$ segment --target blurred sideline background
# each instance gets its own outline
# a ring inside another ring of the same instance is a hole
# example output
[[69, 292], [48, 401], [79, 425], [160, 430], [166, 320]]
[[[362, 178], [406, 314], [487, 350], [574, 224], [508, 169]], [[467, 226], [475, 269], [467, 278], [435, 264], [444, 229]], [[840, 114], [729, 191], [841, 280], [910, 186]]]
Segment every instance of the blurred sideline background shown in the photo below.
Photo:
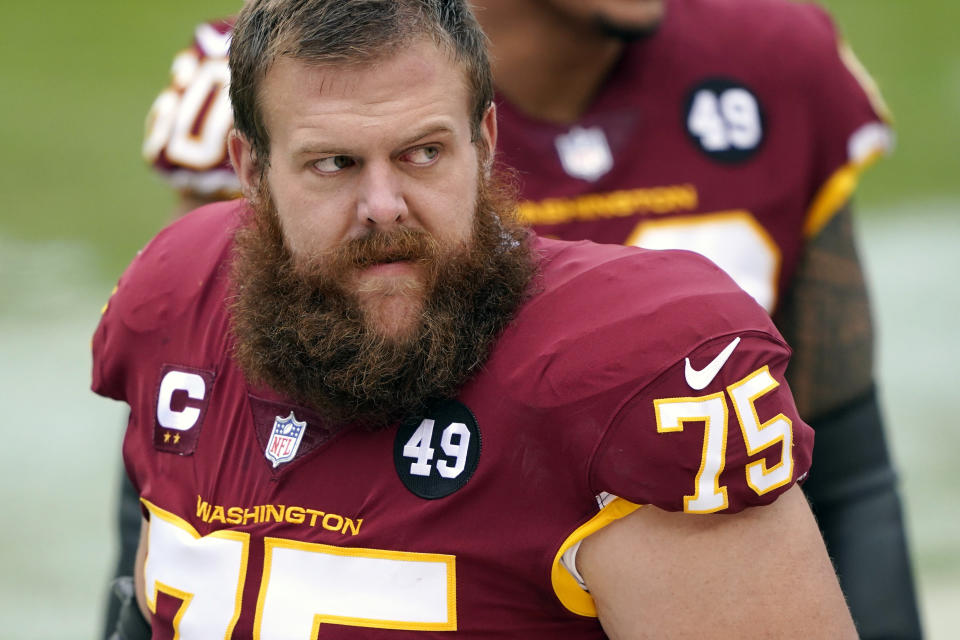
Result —
[[[188, 44], [196, 22], [236, 12], [240, 0], [170, 0], [155, 2], [50, 0], [44, 3], [4, 3], [4, 35], [0, 40], [0, 350], [0, 399], [5, 409], [0, 458], [0, 620], [4, 639], [93, 638], [97, 632], [115, 543], [113, 526], [123, 408], [89, 393], [89, 341], [102, 307], [123, 267], [167, 219], [175, 201], [170, 190], [146, 168], [139, 155], [144, 115], [166, 81], [173, 54]], [[857, 52], [877, 81], [895, 114], [899, 148], [865, 175], [855, 202], [861, 245], [873, 293], [879, 340], [879, 377], [894, 456], [900, 470], [925, 626], [931, 640], [960, 638], [960, 483], [955, 472], [960, 431], [952, 397], [957, 391], [952, 378], [960, 366], [960, 125], [960, 50], [954, 28], [960, 21], [960, 5], [922, 0], [824, 0]]]

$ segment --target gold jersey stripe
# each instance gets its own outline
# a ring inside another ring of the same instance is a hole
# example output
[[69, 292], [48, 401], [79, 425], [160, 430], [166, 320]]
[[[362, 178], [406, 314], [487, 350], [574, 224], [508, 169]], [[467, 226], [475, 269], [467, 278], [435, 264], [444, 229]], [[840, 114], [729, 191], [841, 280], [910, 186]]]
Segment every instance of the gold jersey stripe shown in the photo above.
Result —
[[561, 563], [562, 556], [570, 547], [615, 521], [620, 519], [635, 511], [641, 506], [621, 498], [616, 498], [588, 521], [576, 529], [561, 545], [554, 558], [551, 574], [552, 585], [559, 600], [569, 611], [582, 616], [597, 617], [596, 606], [590, 594], [582, 589], [574, 577]]
[[834, 172], [819, 190], [808, 210], [803, 229], [804, 238], [810, 238], [816, 236], [831, 219], [846, 203], [850, 198], [855, 190], [861, 173], [885, 153], [885, 148], [877, 148], [860, 160], [847, 163]]
[[625, 217], [639, 213], [667, 214], [678, 211], [695, 210], [698, 205], [698, 191], [693, 183], [650, 188], [642, 188], [581, 195], [573, 198], [549, 198], [539, 201], [524, 201], [519, 204], [518, 213], [521, 220], [526, 223], [536, 225]]
[[893, 122], [892, 112], [883, 97], [878, 85], [867, 69], [860, 61], [848, 43], [841, 39], [838, 43], [838, 52], [841, 60], [863, 89], [873, 109], [882, 120], [889, 124]]
[[107, 300], [102, 307], [100, 313], [102, 316], [106, 312], [109, 307], [110, 301], [115, 293], [116, 293], [118, 289], [118, 285], [115, 285], [112, 290]]

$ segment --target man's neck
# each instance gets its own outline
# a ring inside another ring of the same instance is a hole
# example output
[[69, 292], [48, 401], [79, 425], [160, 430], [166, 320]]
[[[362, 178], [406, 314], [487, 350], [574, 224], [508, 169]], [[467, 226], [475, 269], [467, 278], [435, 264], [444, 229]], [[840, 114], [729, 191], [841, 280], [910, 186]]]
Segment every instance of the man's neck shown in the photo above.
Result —
[[601, 34], [598, 29], [572, 22], [540, 3], [528, 0], [484, 0], [476, 13], [491, 41], [491, 52], [494, 80], [498, 94], [506, 99], [522, 112], [534, 118], [560, 123], [573, 123], [586, 111], [622, 53], [624, 45], [621, 41]]

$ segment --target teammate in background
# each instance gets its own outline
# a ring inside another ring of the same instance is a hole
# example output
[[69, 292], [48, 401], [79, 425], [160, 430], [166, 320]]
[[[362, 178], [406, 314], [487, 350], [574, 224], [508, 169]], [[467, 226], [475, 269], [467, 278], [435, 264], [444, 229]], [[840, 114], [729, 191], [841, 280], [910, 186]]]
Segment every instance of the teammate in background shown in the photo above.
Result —
[[207, 203], [239, 197], [239, 183], [227, 156], [226, 138], [234, 123], [228, 95], [229, 73], [227, 58], [233, 19], [201, 23], [196, 29], [192, 46], [176, 55], [171, 68], [171, 84], [155, 100], [148, 114], [142, 151], [145, 158], [179, 193], [174, 215], [179, 216]]
[[[872, 333], [864, 284], [854, 248], [848, 201], [860, 170], [890, 145], [885, 110], [874, 87], [819, 8], [770, 0], [659, 2], [564, 2], [560, 0], [476, 0], [477, 15], [491, 39], [500, 115], [500, 155], [522, 173], [522, 213], [538, 230], [555, 236], [698, 250], [722, 266], [774, 316], [796, 351], [789, 374], [802, 412], [817, 429], [817, 459], [806, 487], [863, 638], [921, 636], [895, 481], [872, 388]], [[232, 119], [225, 101], [227, 21], [199, 26], [193, 48], [175, 60], [173, 86], [155, 102], [144, 150], [150, 160], [182, 191], [184, 209], [235, 192], [224, 140]], [[138, 513], [134, 506], [126, 532], [130, 552]]]
[[500, 125], [500, 160], [522, 172], [522, 215], [538, 232], [561, 238], [695, 250], [712, 259], [768, 310], [794, 351], [788, 375], [800, 412], [817, 433], [814, 466], [804, 486], [863, 639], [922, 637], [896, 478], [889, 456], [873, 380], [873, 336], [866, 286], [855, 247], [850, 201], [859, 173], [892, 145], [887, 110], [872, 80], [837, 33], [827, 13], [814, 4], [764, 0], [474, 0], [478, 18], [490, 38]]
[[696, 254], [539, 239], [513, 220], [516, 204], [492, 167], [498, 127], [485, 39], [464, 0], [255, 0], [241, 11], [230, 48], [231, 98], [237, 127], [228, 144], [245, 199], [200, 208], [164, 230], [140, 253], [121, 278], [93, 338], [93, 388], [131, 406], [123, 454], [145, 512], [135, 571], [138, 602], [156, 637], [394, 638], [397, 630], [453, 632], [468, 639], [517, 634], [532, 638], [673, 637], [855, 637], [855, 631], [810, 509], [796, 483], [809, 469], [813, 432], [801, 421], [783, 376], [790, 354], [766, 313], [719, 268]]

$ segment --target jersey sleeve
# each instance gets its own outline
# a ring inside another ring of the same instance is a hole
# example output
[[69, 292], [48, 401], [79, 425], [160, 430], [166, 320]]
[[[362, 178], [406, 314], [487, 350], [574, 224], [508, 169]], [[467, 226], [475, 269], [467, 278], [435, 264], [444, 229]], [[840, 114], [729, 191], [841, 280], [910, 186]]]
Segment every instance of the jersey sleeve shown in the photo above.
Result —
[[100, 395], [130, 404], [134, 400], [132, 384], [136, 374], [134, 365], [136, 358], [129, 357], [138, 349], [136, 337], [150, 331], [145, 322], [150, 322], [148, 314], [149, 301], [137, 284], [139, 271], [144, 260], [144, 253], [155, 241], [141, 250], [122, 275], [102, 310], [101, 317], [92, 339], [92, 390]]
[[226, 142], [233, 120], [229, 96], [229, 71], [227, 58], [232, 24], [229, 20], [200, 24], [196, 29], [193, 45], [175, 56], [171, 69], [170, 84], [157, 96], [147, 116], [142, 151], [145, 160], [165, 179], [178, 190], [203, 199], [227, 199], [239, 195], [239, 183], [229, 162]]
[[126, 269], [102, 311], [101, 318], [92, 340], [93, 369], [92, 388], [94, 392], [132, 405], [142, 398], [145, 383], [142, 374], [148, 362], [156, 364], [160, 355], [174, 353], [173, 345], [183, 342], [174, 332], [179, 330], [183, 315], [216, 286], [222, 286], [223, 278], [218, 266], [229, 254], [234, 229], [244, 208], [241, 201], [210, 204], [181, 218], [159, 232], [137, 255]]
[[816, 149], [813, 171], [813, 197], [809, 206], [804, 227], [805, 237], [813, 237], [851, 197], [855, 189], [861, 172], [878, 158], [892, 149], [893, 137], [890, 114], [876, 83], [845, 41], [824, 9], [813, 4], [798, 5], [796, 10], [803, 13], [803, 55], [798, 60], [806, 77], [806, 94], [809, 101], [812, 132], [815, 137]]
[[672, 365], [624, 404], [604, 435], [591, 465], [591, 483], [595, 492], [612, 494], [638, 504], [651, 504], [665, 510], [695, 513], [733, 513], [751, 506], [767, 504], [807, 474], [810, 465], [814, 432], [800, 419], [784, 376], [790, 351], [782, 342], [758, 331], [715, 338], [693, 350], [684, 360]]

